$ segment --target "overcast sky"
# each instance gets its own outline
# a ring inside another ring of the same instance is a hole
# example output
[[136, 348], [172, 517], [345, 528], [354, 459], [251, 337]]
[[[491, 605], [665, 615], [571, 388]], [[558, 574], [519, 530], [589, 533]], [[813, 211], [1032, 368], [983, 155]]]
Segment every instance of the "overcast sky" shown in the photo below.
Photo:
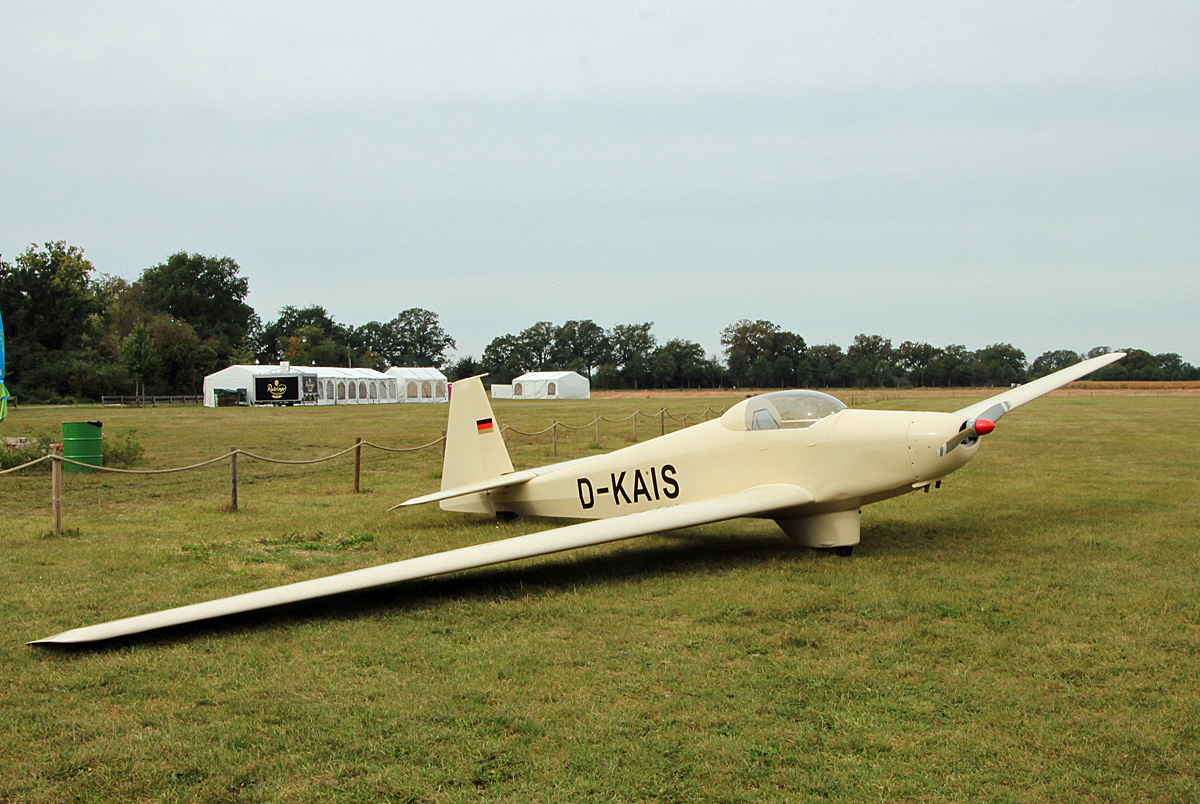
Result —
[[1033, 358], [1047, 349], [1133, 346], [1200, 360], [1200, 2], [1181, 2], [423, 3], [9, 2], [0, 13], [0, 248], [7, 261], [31, 244], [60, 239], [83, 248], [98, 270], [132, 279], [178, 250], [235, 258], [251, 285], [250, 302], [266, 323], [285, 305], [321, 304], [342, 324], [386, 321], [410, 306], [435, 310], [463, 354], [479, 355], [491, 338], [544, 321], [592, 318], [603, 326], [652, 320], [658, 340], [683, 337], [718, 353], [720, 330], [740, 318], [767, 319], [816, 343], [848, 345], [857, 333], [973, 348], [1009, 341]]

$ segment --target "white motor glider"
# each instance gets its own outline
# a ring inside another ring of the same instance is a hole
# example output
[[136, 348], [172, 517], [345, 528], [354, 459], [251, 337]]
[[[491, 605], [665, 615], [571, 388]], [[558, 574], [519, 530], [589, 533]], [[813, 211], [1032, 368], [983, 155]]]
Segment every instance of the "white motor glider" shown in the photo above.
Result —
[[402, 502], [399, 507], [437, 501], [446, 510], [486, 513], [508, 518], [520, 514], [588, 520], [554, 529], [67, 631], [29, 644], [65, 644], [93, 642], [213, 618], [740, 517], [772, 519], [798, 544], [848, 555], [859, 540], [861, 506], [932, 486], [974, 458], [980, 441], [1006, 413], [1125, 356], [1118, 352], [1087, 360], [952, 413], [851, 409], [827, 393], [799, 390], [768, 393], [742, 401], [717, 419], [612, 452], [524, 471], [514, 470], [479, 376], [453, 383], [441, 491]]

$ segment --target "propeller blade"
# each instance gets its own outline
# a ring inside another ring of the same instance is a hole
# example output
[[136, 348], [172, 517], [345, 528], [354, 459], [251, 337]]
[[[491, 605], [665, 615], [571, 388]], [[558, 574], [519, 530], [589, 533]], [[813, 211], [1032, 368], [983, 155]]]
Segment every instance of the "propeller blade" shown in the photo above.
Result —
[[995, 424], [992, 420], [980, 417], [965, 423], [963, 429], [939, 448], [937, 455], [943, 457], [957, 447], [981, 436], [989, 434], [995, 430]]

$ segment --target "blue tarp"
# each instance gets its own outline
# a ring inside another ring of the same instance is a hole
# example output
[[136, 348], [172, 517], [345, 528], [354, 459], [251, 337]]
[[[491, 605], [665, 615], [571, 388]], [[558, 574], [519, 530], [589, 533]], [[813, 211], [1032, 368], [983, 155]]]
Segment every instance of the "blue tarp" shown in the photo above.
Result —
[[4, 336], [2, 316], [0, 316], [0, 422], [7, 416], [7, 407], [8, 393], [4, 381], [4, 367], [5, 363], [4, 346]]

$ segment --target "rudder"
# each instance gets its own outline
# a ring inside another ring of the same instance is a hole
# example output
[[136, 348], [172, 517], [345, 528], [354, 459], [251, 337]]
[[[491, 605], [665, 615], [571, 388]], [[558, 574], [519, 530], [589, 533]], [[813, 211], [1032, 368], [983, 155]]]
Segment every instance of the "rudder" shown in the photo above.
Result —
[[513, 467], [481, 379], [484, 374], [454, 382], [452, 386], [441, 487], [444, 490], [513, 472]]

